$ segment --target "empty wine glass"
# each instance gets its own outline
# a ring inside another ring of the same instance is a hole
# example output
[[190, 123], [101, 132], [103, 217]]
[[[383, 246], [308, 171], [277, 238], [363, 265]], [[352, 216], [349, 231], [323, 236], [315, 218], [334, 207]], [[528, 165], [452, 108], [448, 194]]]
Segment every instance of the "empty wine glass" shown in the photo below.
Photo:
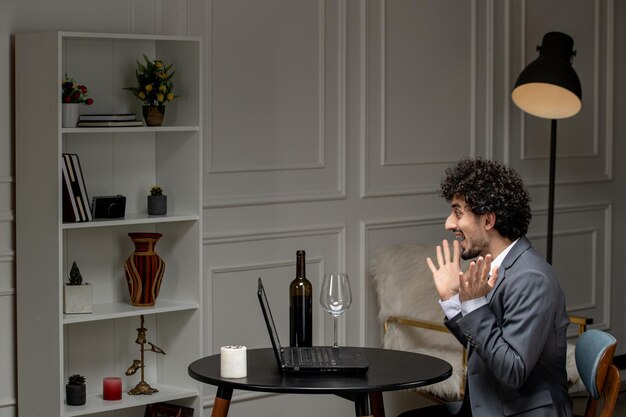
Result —
[[337, 340], [337, 323], [338, 317], [350, 307], [351, 301], [351, 294], [350, 285], [347, 273], [325, 273], [320, 296], [320, 303], [322, 308], [333, 316], [334, 336], [334, 347], [338, 347]]

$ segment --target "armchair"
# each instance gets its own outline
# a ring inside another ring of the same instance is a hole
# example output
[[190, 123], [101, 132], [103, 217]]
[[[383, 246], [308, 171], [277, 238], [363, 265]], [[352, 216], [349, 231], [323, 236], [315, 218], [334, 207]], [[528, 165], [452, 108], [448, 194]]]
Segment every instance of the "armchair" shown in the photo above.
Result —
[[[463, 398], [464, 392], [466, 357], [464, 349], [442, 323], [444, 316], [438, 302], [438, 296], [432, 279], [432, 275], [425, 261], [426, 257], [435, 256], [436, 244], [399, 244], [380, 248], [370, 260], [369, 274], [375, 285], [379, 301], [379, 309], [378, 318], [384, 326], [383, 346], [388, 349], [407, 350], [439, 357], [449, 362], [453, 368], [453, 375], [446, 380], [436, 384], [417, 389], [419, 393], [439, 403], [459, 401]], [[567, 362], [568, 381], [572, 390], [584, 389], [580, 384], [574, 356], [575, 347], [573, 343], [568, 343]], [[570, 316], [570, 321], [578, 326], [580, 335], [593, 320], [587, 318]], [[462, 261], [462, 269], [466, 268], [468, 261]]]

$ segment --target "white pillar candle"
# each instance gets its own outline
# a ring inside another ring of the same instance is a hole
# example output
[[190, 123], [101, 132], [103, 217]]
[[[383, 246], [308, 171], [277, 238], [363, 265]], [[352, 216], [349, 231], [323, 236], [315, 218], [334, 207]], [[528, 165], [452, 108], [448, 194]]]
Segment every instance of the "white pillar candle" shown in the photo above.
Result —
[[247, 376], [247, 371], [246, 346], [232, 345], [234, 346], [225, 346], [221, 347], [221, 359], [220, 363], [221, 377], [226, 378], [242, 378]]

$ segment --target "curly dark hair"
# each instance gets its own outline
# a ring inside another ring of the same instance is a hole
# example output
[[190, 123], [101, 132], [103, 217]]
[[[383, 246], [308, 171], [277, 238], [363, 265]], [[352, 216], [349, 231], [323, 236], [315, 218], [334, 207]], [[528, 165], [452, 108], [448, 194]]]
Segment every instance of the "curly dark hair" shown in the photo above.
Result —
[[521, 178], [515, 170], [506, 167], [498, 162], [479, 158], [473, 159], [467, 158], [459, 161], [456, 166], [446, 169], [446, 175], [441, 184], [440, 191], [440, 196], [450, 201], [455, 197], [462, 198], [468, 205], [473, 213], [477, 215], [488, 213], [495, 213], [496, 217], [495, 229], [504, 237], [514, 240], [526, 234], [531, 219], [530, 198]]

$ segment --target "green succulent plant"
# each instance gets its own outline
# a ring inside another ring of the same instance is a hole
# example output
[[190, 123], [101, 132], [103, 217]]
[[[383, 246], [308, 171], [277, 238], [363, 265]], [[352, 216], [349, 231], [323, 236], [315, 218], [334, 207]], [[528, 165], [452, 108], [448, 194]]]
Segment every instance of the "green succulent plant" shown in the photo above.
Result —
[[150, 195], [155, 196], [159, 196], [163, 195], [163, 191], [161, 187], [159, 185], [155, 185], [150, 188]]
[[73, 262], [72, 267], [71, 267], [68, 279], [68, 285], [82, 285], [83, 279], [79, 269], [77, 266], [76, 262]]

